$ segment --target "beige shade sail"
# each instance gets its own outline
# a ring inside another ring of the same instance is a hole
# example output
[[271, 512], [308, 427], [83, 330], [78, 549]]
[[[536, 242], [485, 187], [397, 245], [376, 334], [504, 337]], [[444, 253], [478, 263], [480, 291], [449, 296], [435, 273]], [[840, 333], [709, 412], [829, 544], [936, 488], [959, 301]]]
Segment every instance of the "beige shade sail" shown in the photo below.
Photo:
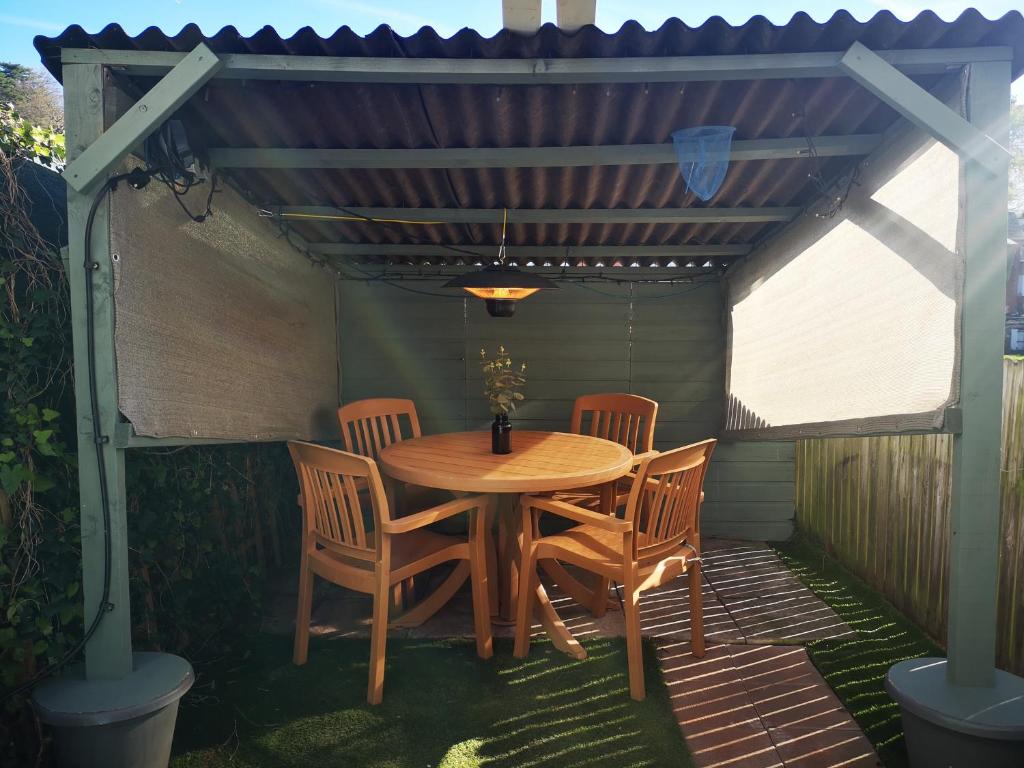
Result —
[[787, 438], [822, 435], [888, 433], [941, 428], [946, 408], [958, 401], [959, 361], [959, 311], [962, 280], [961, 219], [961, 163], [956, 153], [906, 125], [888, 135], [881, 148], [862, 163], [840, 212], [829, 218], [828, 207], [844, 194], [847, 184], [841, 181], [833, 198], [812, 209], [729, 274], [727, 295], [728, 325], [726, 434], [736, 437]]
[[[119, 407], [139, 435], [248, 440], [312, 439], [336, 436], [334, 409], [338, 403], [338, 372], [333, 274], [309, 262], [230, 188], [220, 186], [213, 200], [213, 215], [200, 224], [189, 220], [165, 186], [154, 181], [139, 192], [122, 184], [111, 196], [111, 253], [115, 255], [116, 345]], [[193, 189], [183, 201], [192, 212], [202, 213], [209, 187], [204, 184]]]

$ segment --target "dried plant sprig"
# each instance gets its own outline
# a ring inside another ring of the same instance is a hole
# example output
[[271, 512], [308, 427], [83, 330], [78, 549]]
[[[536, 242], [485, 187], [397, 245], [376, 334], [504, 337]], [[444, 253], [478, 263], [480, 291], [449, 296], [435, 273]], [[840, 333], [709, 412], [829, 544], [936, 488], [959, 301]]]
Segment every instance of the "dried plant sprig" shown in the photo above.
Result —
[[488, 359], [486, 350], [481, 347], [480, 354], [485, 386], [484, 391], [489, 400], [490, 412], [494, 415], [506, 415], [515, 412], [517, 404], [525, 399], [520, 389], [526, 384], [527, 378], [526, 374], [527, 366], [525, 361], [516, 369], [505, 347], [500, 345], [495, 359]]

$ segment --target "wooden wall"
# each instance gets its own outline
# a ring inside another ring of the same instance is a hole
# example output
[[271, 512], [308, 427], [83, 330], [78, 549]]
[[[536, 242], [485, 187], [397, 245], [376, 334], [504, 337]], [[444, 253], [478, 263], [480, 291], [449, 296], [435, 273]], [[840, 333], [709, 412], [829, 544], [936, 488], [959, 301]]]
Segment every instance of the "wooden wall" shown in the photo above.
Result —
[[[948, 577], [949, 512], [952, 440], [947, 434], [810, 440], [797, 442], [797, 526], [820, 540], [840, 560], [941, 642], [945, 641]], [[1002, 527], [999, 586], [999, 665], [1024, 674], [1024, 361], [1007, 359], [1004, 364], [1002, 479]]]
[[[719, 282], [688, 285], [617, 285], [613, 283], [564, 284], [558, 291], [542, 292], [521, 303], [514, 318], [489, 318], [481, 301], [452, 296], [433, 283], [407, 281], [402, 288], [378, 282], [343, 281], [339, 281], [339, 311], [343, 402], [374, 396], [398, 396], [415, 398], [425, 433], [487, 427], [490, 421], [478, 363], [481, 347], [491, 353], [503, 343], [516, 360], [528, 361], [527, 400], [513, 420], [518, 428], [567, 429], [573, 401], [578, 394], [621, 391], [645, 395], [660, 402], [656, 447], [671, 448], [717, 434], [721, 423], [724, 386], [722, 296]], [[776, 540], [787, 538], [793, 528], [793, 443], [736, 443], [719, 446], [709, 475], [703, 525], [705, 534]]]

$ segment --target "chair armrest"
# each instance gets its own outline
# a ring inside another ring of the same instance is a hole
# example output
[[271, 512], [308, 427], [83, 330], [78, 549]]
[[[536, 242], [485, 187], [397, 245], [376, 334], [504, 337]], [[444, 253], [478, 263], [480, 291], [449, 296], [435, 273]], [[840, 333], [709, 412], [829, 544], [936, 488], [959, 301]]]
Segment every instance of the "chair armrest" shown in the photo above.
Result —
[[635, 454], [633, 460], [633, 470], [626, 473], [622, 479], [632, 481], [636, 479], [637, 471], [642, 463], [659, 455], [661, 451], [655, 450], [651, 450], [643, 453]]
[[660, 451], [656, 450], [652, 450], [650, 451], [644, 452], [634, 455], [633, 460], [633, 467], [637, 469], [642, 462], [660, 455]]
[[381, 532], [388, 534], [399, 534], [418, 529], [439, 521], [473, 509], [484, 509], [488, 503], [488, 497], [484, 495], [476, 495], [458, 499], [394, 520], [385, 521], [381, 523]]
[[632, 523], [617, 518], [612, 516], [599, 513], [571, 504], [553, 499], [534, 496], [523, 496], [520, 503], [524, 508], [540, 510], [544, 512], [550, 512], [559, 516], [581, 523], [593, 525], [612, 532], [625, 533], [632, 530]]

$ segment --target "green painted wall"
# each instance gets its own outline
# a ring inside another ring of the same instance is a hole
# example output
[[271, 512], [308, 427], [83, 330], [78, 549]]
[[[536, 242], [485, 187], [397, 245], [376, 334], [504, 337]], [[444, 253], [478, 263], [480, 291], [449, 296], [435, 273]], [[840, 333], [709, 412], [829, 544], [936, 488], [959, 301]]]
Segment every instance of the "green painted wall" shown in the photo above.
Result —
[[[432, 282], [405, 282], [405, 289], [381, 282], [339, 281], [339, 313], [343, 402], [384, 395], [415, 399], [425, 433], [486, 428], [490, 421], [478, 366], [481, 346], [492, 352], [503, 343], [516, 361], [527, 360], [529, 376], [525, 402], [514, 420], [519, 428], [567, 429], [574, 398], [583, 393], [634, 392], [660, 401], [655, 447], [667, 449], [718, 434], [722, 417], [724, 382], [724, 338], [722, 288], [718, 281], [688, 285], [617, 285], [613, 283], [562, 283], [560, 290], [542, 292], [521, 303], [512, 319], [489, 318], [481, 301], [452, 296]], [[756, 539], [784, 539], [791, 533], [794, 510], [794, 453], [792, 443], [720, 443], [706, 485], [707, 499], [702, 520], [704, 534]]]

